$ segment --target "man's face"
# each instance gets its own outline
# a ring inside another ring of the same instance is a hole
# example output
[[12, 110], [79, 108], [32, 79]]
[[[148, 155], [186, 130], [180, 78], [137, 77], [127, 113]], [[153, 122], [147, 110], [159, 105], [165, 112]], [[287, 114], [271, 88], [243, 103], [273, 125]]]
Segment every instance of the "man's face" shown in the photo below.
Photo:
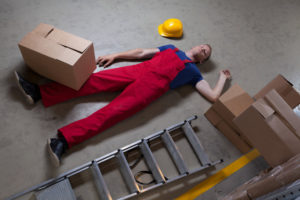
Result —
[[200, 64], [204, 62], [211, 54], [211, 47], [209, 45], [205, 44], [196, 46], [193, 48], [192, 49], [194, 53], [196, 59]]

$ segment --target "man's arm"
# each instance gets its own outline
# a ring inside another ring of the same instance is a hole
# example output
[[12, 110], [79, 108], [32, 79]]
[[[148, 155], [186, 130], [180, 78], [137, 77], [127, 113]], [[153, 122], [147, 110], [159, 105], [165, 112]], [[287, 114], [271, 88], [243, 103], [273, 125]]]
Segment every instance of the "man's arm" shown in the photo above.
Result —
[[96, 64], [100, 64], [98, 65], [101, 66], [107, 67], [110, 65], [117, 59], [133, 60], [140, 59], [145, 59], [153, 57], [155, 54], [155, 53], [159, 52], [159, 49], [157, 48], [153, 48], [147, 49], [137, 48], [139, 49], [135, 49], [119, 53], [111, 54], [103, 56], [99, 56], [96, 61]]
[[207, 81], [203, 80], [200, 81], [196, 84], [196, 88], [199, 92], [201, 94], [209, 100], [209, 101], [214, 102], [219, 98], [224, 87], [225, 83], [227, 79], [231, 79], [231, 75], [229, 70], [221, 70], [219, 74], [219, 78], [215, 87], [212, 89]]

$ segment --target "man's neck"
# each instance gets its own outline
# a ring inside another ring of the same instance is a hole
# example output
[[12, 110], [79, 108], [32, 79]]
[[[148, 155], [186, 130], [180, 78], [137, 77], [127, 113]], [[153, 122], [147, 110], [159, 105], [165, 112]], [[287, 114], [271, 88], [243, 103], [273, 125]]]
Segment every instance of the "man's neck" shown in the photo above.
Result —
[[185, 52], [186, 56], [191, 59], [191, 61], [195, 62], [196, 61], [191, 51], [189, 50]]

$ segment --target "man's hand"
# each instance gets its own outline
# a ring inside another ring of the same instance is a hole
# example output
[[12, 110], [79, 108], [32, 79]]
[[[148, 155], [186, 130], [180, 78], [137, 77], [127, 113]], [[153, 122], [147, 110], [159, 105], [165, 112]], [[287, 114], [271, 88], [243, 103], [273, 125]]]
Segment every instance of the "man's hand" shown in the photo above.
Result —
[[217, 101], [217, 100], [220, 96], [225, 84], [226, 80], [230, 80], [231, 79], [231, 75], [229, 70], [221, 70], [219, 73], [219, 78], [215, 87], [212, 89], [207, 81], [203, 80], [199, 81], [196, 85], [196, 88], [199, 92], [201, 94], [213, 103]]
[[223, 77], [228, 80], [231, 80], [231, 75], [230, 71], [226, 69], [227, 70], [222, 70], [218, 73], [220, 73], [220, 77]]
[[96, 63], [97, 64], [100, 66], [103, 66], [105, 68], [112, 64], [115, 60], [115, 58], [114, 54], [109, 54], [111, 55], [100, 56], [97, 58]]

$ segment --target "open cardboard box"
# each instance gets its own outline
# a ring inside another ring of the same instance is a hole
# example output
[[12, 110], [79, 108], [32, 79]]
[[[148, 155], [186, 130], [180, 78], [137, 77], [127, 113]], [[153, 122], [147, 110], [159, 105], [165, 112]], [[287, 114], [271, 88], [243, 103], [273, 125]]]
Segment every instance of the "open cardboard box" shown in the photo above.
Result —
[[68, 33], [47, 24], [39, 24], [33, 31], [29, 33], [19, 42], [18, 46], [27, 65], [33, 70], [39, 74], [52, 80], [79, 91], [81, 87], [96, 68], [94, 49], [92, 42]]
[[262, 98], [259, 99], [241, 114], [233, 120], [236, 125], [249, 140], [254, 147], [258, 149], [270, 166], [274, 167], [285, 162], [292, 157], [300, 152], [300, 118], [294, 113], [292, 109], [282, 97], [273, 89]]
[[291, 108], [295, 108], [296, 106], [300, 104], [300, 95], [298, 91], [294, 88], [293, 89], [293, 84], [291, 83], [284, 77], [280, 74], [271, 81], [253, 97], [255, 98], [253, 99], [257, 100], [264, 97], [267, 93], [273, 89], [275, 89], [282, 98], [288, 103]]
[[249, 94], [244, 91], [241, 87], [235, 84], [220, 97], [204, 115], [211, 123], [231, 141], [241, 152], [246, 153], [253, 148], [247, 138], [242, 135], [238, 127], [231, 121], [250, 106], [254, 101]]
[[272, 169], [263, 171], [258, 175], [251, 179], [223, 198], [223, 200], [252, 200], [267, 194], [282, 187], [292, 183], [300, 178], [300, 154], [296, 155], [283, 164], [276, 167]]

